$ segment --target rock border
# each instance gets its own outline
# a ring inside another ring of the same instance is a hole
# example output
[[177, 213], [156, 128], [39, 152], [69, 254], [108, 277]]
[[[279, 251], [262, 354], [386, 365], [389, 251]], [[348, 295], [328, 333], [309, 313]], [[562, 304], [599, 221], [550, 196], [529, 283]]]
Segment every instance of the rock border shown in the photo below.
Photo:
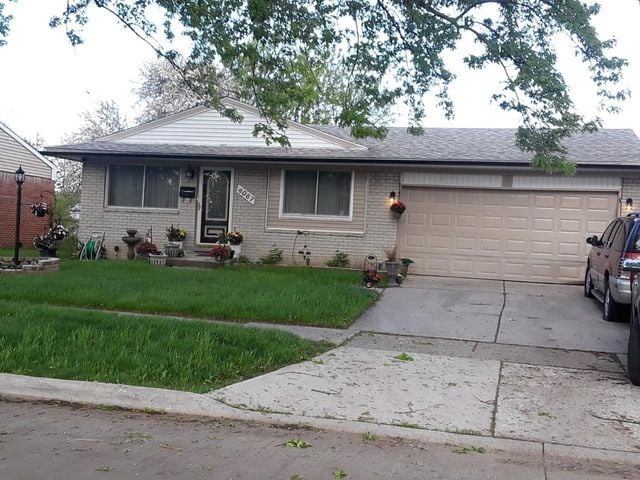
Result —
[[[21, 269], [0, 268], [0, 275], [5, 274], [19, 274], [42, 273], [59, 271], [60, 258], [55, 257], [27, 257], [21, 260]], [[0, 264], [5, 263], [11, 263], [13, 259], [11, 258], [0, 257]]]

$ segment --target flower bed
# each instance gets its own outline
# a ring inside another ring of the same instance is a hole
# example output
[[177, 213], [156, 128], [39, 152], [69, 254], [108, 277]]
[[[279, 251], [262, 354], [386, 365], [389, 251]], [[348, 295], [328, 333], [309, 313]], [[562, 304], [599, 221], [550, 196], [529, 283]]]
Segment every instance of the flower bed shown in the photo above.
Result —
[[15, 268], [12, 258], [0, 257], [0, 274], [44, 273], [48, 272], [59, 271], [59, 258], [51, 257], [35, 258], [29, 257], [21, 260], [19, 267]]

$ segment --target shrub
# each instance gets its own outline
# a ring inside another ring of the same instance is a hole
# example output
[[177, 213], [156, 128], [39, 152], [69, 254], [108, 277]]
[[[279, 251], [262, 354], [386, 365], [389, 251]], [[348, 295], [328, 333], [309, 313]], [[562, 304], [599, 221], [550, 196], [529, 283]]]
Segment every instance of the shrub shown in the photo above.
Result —
[[215, 245], [210, 252], [210, 256], [216, 260], [222, 262], [231, 259], [233, 255], [232, 249], [227, 245]]
[[282, 262], [282, 256], [283, 250], [275, 247], [270, 250], [268, 254], [260, 258], [261, 263], [266, 264], [276, 264]]
[[332, 267], [345, 268], [349, 266], [350, 262], [349, 257], [348, 259], [348, 254], [337, 249], [334, 256], [326, 262], [327, 266]]

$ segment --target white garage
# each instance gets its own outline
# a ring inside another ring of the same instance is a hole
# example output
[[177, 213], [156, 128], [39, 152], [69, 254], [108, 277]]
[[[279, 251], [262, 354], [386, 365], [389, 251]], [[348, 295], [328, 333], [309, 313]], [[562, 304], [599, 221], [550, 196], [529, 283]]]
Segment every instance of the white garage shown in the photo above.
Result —
[[[400, 256], [413, 259], [412, 272], [419, 274], [474, 278], [533, 281], [560, 283], [577, 283], [582, 281], [588, 246], [584, 241], [589, 234], [601, 234], [609, 222], [618, 215], [621, 178], [600, 178], [513, 176], [438, 175], [434, 174], [404, 173], [401, 198], [407, 205], [407, 211], [399, 221], [398, 245]], [[490, 183], [492, 187], [478, 188], [483, 183]], [[510, 188], [501, 188], [507, 182]]]

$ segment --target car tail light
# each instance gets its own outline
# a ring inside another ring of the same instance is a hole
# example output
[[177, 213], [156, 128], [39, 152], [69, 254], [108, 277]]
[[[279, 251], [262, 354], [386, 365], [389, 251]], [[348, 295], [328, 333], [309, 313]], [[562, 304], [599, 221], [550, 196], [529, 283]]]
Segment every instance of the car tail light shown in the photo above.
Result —
[[632, 279], [629, 271], [623, 271], [623, 263], [625, 259], [640, 259], [640, 252], [625, 252], [621, 257], [618, 262], [616, 276], [618, 278], [628, 278]]

